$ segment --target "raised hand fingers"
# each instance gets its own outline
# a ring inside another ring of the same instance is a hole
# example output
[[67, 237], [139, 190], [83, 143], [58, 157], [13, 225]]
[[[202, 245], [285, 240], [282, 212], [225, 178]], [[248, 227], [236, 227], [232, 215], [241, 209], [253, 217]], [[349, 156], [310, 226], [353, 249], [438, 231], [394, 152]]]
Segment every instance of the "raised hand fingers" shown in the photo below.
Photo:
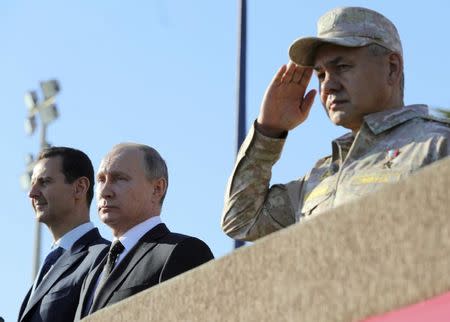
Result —
[[291, 130], [303, 122], [306, 118], [312, 105], [316, 91], [312, 90], [304, 96], [310, 79], [312, 74], [312, 69], [300, 67], [291, 62], [289, 65], [284, 65], [278, 70], [266, 91], [261, 106], [261, 110], [258, 118], [258, 122], [261, 131], [265, 131], [267, 135], [275, 137], [282, 132]]
[[307, 117], [311, 108], [313, 104], [316, 93], [316, 90], [312, 90], [308, 92], [304, 98], [300, 106], [300, 110], [304, 113], [305, 117]]
[[290, 62], [287, 66], [284, 74], [281, 81], [286, 84], [292, 82], [295, 74], [296, 69], [296, 65], [294, 63]]
[[296, 66], [292, 79], [292, 82], [296, 83], [300, 85], [306, 89], [308, 85], [311, 78], [313, 72], [312, 68], [307, 68]]
[[272, 80], [272, 84], [280, 85], [282, 82], [283, 77], [285, 74], [287, 67], [286, 65], [282, 65], [277, 72]]
[[[287, 85], [292, 83], [295, 85], [301, 85], [305, 90], [308, 85], [311, 78], [313, 72], [312, 68], [307, 68], [298, 66], [294, 63], [290, 62], [287, 66], [283, 65], [285, 68], [284, 73], [281, 77], [279, 84], [283, 83]], [[278, 72], [276, 76], [279, 76]], [[281, 69], [278, 71], [281, 72]]]
[[313, 71], [313, 69], [311, 68], [303, 68], [303, 70], [302, 77], [299, 79], [298, 83], [304, 87], [306, 89], [310, 81]]
[[295, 65], [295, 69], [292, 78], [292, 82], [300, 84], [301, 81], [303, 77], [304, 73], [304, 68], [299, 67], [294, 64], [293, 63], [291, 64]]

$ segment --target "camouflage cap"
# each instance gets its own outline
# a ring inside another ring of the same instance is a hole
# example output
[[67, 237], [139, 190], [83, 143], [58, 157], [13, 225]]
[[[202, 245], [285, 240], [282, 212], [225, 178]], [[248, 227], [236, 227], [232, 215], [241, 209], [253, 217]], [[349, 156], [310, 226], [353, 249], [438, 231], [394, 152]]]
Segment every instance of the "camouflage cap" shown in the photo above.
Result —
[[396, 28], [392, 22], [378, 12], [368, 9], [360, 7], [344, 7], [334, 9], [329, 11], [319, 18], [317, 25], [318, 32], [317, 37], [302, 37], [294, 41], [289, 50], [290, 59], [295, 63], [301, 66], [309, 67], [313, 67], [316, 52], [318, 47], [325, 43], [335, 44], [340, 46], [351, 47], [360, 47], [372, 44], [377, 44], [398, 53], [402, 56], [402, 48], [400, 38]]

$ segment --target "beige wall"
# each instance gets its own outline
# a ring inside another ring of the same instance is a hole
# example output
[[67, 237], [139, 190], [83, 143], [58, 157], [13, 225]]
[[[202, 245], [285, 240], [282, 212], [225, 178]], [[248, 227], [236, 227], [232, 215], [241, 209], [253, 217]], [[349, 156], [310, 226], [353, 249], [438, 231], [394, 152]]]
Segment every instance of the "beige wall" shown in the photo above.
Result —
[[213, 261], [88, 317], [85, 321], [356, 321], [370, 315], [381, 313], [428, 298], [450, 290], [450, 159], [448, 158], [423, 170], [404, 181], [386, 188], [358, 202], [345, 205], [302, 224], [295, 225], [260, 240], [253, 245], [234, 252], [228, 256]]

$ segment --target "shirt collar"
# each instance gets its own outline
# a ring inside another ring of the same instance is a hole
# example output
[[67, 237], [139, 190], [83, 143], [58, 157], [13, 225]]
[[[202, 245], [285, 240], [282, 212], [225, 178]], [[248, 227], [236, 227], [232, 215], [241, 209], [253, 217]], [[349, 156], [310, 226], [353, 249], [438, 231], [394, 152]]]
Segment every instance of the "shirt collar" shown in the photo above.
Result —
[[[149, 231], [162, 222], [160, 216], [154, 216], [138, 224], [130, 229], [120, 237], [118, 238], [125, 248], [126, 253], [133, 248], [143, 235]], [[114, 238], [113, 242], [118, 239]]]
[[75, 242], [88, 232], [94, 228], [95, 228], [92, 222], [89, 222], [82, 224], [71, 230], [65, 234], [53, 244], [52, 249], [54, 249], [58, 247], [61, 247], [67, 250], [71, 249]]
[[379, 134], [411, 119], [428, 115], [428, 107], [425, 105], [411, 105], [403, 107], [392, 109], [370, 114], [364, 117], [364, 121], [370, 129], [375, 135]]
[[345, 157], [350, 149], [353, 142], [355, 138], [352, 132], [350, 132], [332, 141], [332, 161], [341, 160], [341, 161], [345, 159]]
[[[413, 118], [420, 117], [428, 115], [428, 107], [425, 105], [410, 105], [404, 107], [392, 109], [370, 114], [364, 117], [364, 121], [372, 132], [373, 134], [377, 135], [395, 126], [405, 122]], [[351, 147], [355, 138], [352, 132], [350, 132], [332, 141], [332, 159], [333, 161], [346, 159], [344, 158]]]

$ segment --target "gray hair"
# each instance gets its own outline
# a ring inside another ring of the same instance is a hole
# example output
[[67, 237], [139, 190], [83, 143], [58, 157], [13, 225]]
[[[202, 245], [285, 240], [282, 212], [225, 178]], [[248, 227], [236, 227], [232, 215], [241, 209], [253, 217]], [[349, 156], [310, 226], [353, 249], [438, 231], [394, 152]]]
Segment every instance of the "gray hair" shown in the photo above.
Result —
[[138, 145], [138, 149], [144, 153], [144, 158], [145, 172], [148, 179], [151, 180], [159, 178], [165, 179], [166, 183], [166, 190], [161, 198], [160, 202], [161, 206], [164, 200], [167, 191], [169, 182], [168, 175], [168, 171], [167, 166], [165, 160], [161, 156], [156, 149], [145, 145]]
[[[393, 53], [393, 51], [380, 45], [373, 43], [367, 46], [367, 47], [371, 55], [376, 56], [384, 56]], [[405, 84], [404, 70], [402, 70], [402, 74], [400, 82], [400, 87], [401, 99], [403, 102], [404, 94], [404, 88]]]

